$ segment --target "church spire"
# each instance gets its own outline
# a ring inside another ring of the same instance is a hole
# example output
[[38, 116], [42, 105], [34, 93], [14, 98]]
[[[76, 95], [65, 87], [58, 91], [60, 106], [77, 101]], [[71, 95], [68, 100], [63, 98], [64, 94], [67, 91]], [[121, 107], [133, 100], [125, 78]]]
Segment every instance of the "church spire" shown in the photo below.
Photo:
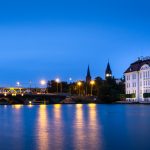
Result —
[[105, 73], [105, 79], [112, 77], [112, 69], [111, 71], [109, 60], [107, 66]]
[[90, 68], [88, 64], [88, 66], [86, 78], [86, 83], [90, 83], [91, 79]]

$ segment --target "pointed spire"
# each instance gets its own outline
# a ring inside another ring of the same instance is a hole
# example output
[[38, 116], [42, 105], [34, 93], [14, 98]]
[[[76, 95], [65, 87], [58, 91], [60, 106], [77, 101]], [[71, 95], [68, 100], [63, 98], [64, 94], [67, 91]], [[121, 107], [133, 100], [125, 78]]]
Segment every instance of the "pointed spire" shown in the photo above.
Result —
[[91, 79], [90, 68], [88, 64], [88, 66], [86, 78], [86, 82], [89, 83], [90, 83]]
[[88, 64], [87, 75], [87, 76], [91, 76], [90, 73], [90, 69]]
[[107, 67], [105, 73], [105, 78], [112, 77], [112, 72], [109, 61], [108, 60]]

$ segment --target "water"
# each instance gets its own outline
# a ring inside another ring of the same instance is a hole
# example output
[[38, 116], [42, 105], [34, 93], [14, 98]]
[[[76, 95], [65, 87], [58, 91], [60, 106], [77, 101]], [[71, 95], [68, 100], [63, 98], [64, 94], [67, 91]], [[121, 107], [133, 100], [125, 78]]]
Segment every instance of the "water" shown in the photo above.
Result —
[[55, 150], [73, 150], [71, 149], [80, 150], [135, 150], [150, 150], [150, 106], [146, 105], [97, 105], [93, 104], [85, 105], [77, 104], [79, 105], [61, 105], [60, 104], [47, 106], [46, 105], [34, 106], [23, 106], [19, 105], [13, 106], [0, 106], [0, 150]]

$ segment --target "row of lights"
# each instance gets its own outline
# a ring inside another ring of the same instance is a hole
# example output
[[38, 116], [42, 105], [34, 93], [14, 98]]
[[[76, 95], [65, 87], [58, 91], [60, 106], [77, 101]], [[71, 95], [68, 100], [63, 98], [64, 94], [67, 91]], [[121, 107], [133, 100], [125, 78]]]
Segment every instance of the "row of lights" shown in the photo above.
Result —
[[[91, 97], [93, 94], [93, 86], [95, 85], [95, 81], [93, 80], [90, 81], [91, 89]], [[82, 86], [82, 82], [80, 81], [78, 81], [77, 84], [79, 87], [79, 96], [81, 94], [80, 91], [80, 87]]]
[[[47, 84], [46, 80], [42, 80], [39, 82], [41, 83], [39, 84], [43, 86]], [[55, 81], [58, 83], [60, 83], [62, 81], [58, 78], [57, 77]], [[20, 82], [16, 82], [16, 84], [19, 88], [20, 84], [21, 86]], [[72, 81], [72, 78], [69, 78], [69, 81]], [[30, 83], [31, 83], [31, 82], [30, 81]]]
[[[46, 81], [46, 80], [42, 80], [41, 79], [40, 84], [44, 86], [44, 84], [45, 86], [47, 82]], [[61, 82], [60, 78], [57, 78], [55, 79], [56, 83], [60, 83]], [[95, 81], [93, 80], [91, 80], [90, 83], [90, 85], [93, 85], [91, 86], [95, 85]], [[81, 86], [82, 84], [81, 80], [80, 82], [79, 80], [77, 83], [78, 86]], [[16, 82], [17, 86], [20, 86], [20, 82]], [[70, 83], [72, 80], [72, 78], [69, 78]]]
[[[40, 82], [40, 86], [41, 85], [43, 86], [47, 84], [46, 80], [41, 80]], [[59, 83], [61, 82], [60, 78], [56, 78], [55, 80], [58, 84]], [[94, 85], [95, 83], [94, 79], [93, 81], [92, 79], [90, 82], [91, 85]], [[78, 86], [81, 86], [82, 84], [81, 80], [80, 82], [79, 80], [77, 83]], [[19, 88], [20, 84], [21, 86], [20, 82], [16, 82], [16, 84]], [[70, 83], [72, 80], [72, 78], [69, 78]]]
[[[91, 96], [93, 92], [93, 86], [95, 85], [95, 81], [93, 80], [90, 81], [91, 89]], [[61, 81], [60, 78], [56, 78], [55, 81], [57, 84], [57, 94], [58, 92], [58, 84], [62, 82]], [[46, 80], [41, 80], [40, 83], [41, 86], [45, 86], [47, 84]], [[80, 94], [80, 87], [82, 86], [82, 82], [80, 81], [78, 81], [77, 84], [79, 87], [79, 96]], [[16, 82], [17, 86], [19, 87], [20, 86], [20, 82]], [[70, 83], [72, 80], [72, 78], [69, 78]]]

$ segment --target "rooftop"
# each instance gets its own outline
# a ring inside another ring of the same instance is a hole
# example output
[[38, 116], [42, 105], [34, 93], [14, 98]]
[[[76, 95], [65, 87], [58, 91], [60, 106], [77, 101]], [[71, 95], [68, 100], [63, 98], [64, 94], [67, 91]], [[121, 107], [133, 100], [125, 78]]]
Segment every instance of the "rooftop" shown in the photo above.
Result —
[[126, 73], [137, 71], [139, 71], [140, 70], [142, 66], [146, 64], [150, 66], [150, 57], [140, 57], [142, 58], [138, 58], [138, 60], [132, 63], [130, 66], [125, 72]]

